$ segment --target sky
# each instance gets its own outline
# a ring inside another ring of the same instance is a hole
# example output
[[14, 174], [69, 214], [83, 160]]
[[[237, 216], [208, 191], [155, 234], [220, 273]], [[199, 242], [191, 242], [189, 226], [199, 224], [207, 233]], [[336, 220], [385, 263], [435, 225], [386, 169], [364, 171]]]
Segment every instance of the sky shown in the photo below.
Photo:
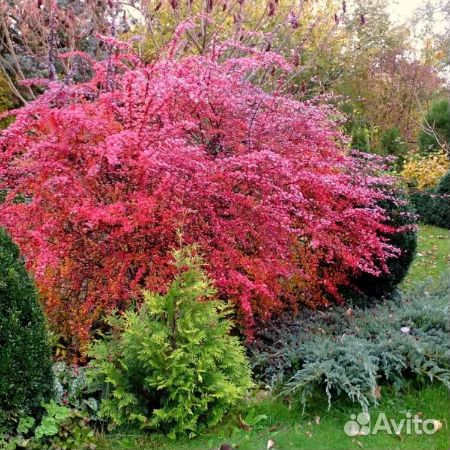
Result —
[[437, 4], [439, 3], [439, 0], [391, 0], [390, 5], [388, 9], [392, 16], [392, 17], [396, 18], [401, 22], [405, 22], [413, 16], [414, 10], [421, 6], [425, 5], [426, 3]]

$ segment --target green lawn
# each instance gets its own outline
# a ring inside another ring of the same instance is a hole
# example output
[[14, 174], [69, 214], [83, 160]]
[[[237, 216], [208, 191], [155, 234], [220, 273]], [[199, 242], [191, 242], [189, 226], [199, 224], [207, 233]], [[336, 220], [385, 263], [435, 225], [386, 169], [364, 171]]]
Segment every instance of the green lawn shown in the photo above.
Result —
[[217, 449], [222, 443], [227, 443], [240, 450], [266, 450], [268, 440], [272, 439], [276, 444], [276, 449], [325, 449], [400, 449], [449, 449], [449, 439], [450, 402], [448, 390], [440, 385], [432, 385], [419, 390], [413, 389], [399, 397], [392, 393], [382, 395], [379, 407], [371, 409], [372, 421], [381, 412], [385, 413], [388, 419], [402, 420], [407, 412], [414, 414], [419, 413], [423, 419], [436, 419], [442, 423], [442, 428], [434, 435], [419, 435], [402, 433], [398, 436], [380, 432], [375, 435], [352, 437], [346, 435], [343, 428], [350, 415], [360, 413], [359, 406], [346, 403], [334, 403], [329, 411], [324, 399], [307, 408], [303, 415], [300, 405], [290, 407], [278, 400], [265, 400], [246, 407], [241, 413], [244, 420], [249, 423], [257, 422], [248, 432], [238, 426], [238, 414], [231, 416], [222, 424], [203, 436], [192, 439], [184, 439], [173, 442], [157, 435], [143, 435], [138, 433], [128, 432], [101, 438], [98, 442], [99, 449], [162, 449], [182, 450]]
[[450, 234], [449, 230], [427, 225], [421, 225], [419, 229], [418, 244], [417, 252], [415, 260], [412, 265], [406, 278], [403, 283], [403, 287], [408, 288], [413, 282], [421, 281], [430, 276], [434, 278], [438, 277], [443, 270], [449, 267], [450, 263]]
[[[303, 414], [300, 405], [288, 405], [277, 399], [269, 398], [258, 401], [252, 400], [238, 413], [232, 414], [219, 426], [205, 434], [196, 438], [170, 441], [160, 435], [151, 434], [147, 435], [131, 431], [99, 436], [97, 444], [99, 449], [112, 450], [126, 449], [197, 450], [217, 449], [225, 442], [240, 450], [260, 450], [267, 449], [267, 443], [270, 438], [276, 443], [275, 449], [309, 449], [376, 449], [381, 450], [386, 449], [450, 449], [450, 399], [448, 390], [441, 385], [429, 385], [421, 388], [410, 387], [408, 392], [400, 395], [382, 390], [379, 406], [370, 410], [373, 419], [381, 411], [390, 419], [400, 420], [405, 418], [405, 413], [418, 414], [424, 419], [436, 419], [442, 423], [442, 428], [433, 435], [419, 435], [402, 433], [398, 436], [381, 432], [375, 435], [350, 437], [345, 434], [343, 427], [352, 414], [360, 413], [359, 406], [342, 401], [333, 403], [329, 411], [326, 399], [321, 397], [310, 403]], [[420, 226], [417, 256], [403, 284], [403, 288], [407, 288], [415, 281], [419, 281], [431, 276], [435, 278], [449, 265], [450, 251], [450, 236], [447, 230], [429, 226]], [[251, 430], [244, 430], [239, 424], [238, 416], [251, 426]]]

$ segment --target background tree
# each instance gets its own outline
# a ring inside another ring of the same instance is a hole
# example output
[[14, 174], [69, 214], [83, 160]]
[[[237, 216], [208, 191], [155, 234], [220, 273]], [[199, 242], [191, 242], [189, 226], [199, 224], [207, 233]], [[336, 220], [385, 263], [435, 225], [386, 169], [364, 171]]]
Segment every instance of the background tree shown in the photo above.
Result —
[[[83, 75], [83, 61], [72, 53], [81, 50], [98, 60], [105, 58], [108, 52], [107, 46], [98, 35], [110, 35], [112, 25], [119, 31], [124, 30], [134, 21], [131, 17], [128, 23], [128, 17], [119, 1], [111, 0], [6, 0], [0, 4], [0, 73], [14, 96], [22, 104], [34, 98], [41, 91], [21, 82], [31, 78], [73, 77]], [[60, 54], [73, 54], [67, 58], [60, 58]]]
[[385, 130], [395, 126], [408, 142], [413, 142], [417, 140], [417, 131], [420, 127], [421, 117], [421, 105], [431, 98], [439, 88], [441, 83], [433, 67], [425, 65], [418, 61], [409, 58], [405, 49], [398, 49], [382, 55], [373, 62], [369, 75], [365, 100], [366, 113], [370, 121]]
[[[132, 42], [140, 57], [147, 61], [155, 60], [165, 53], [177, 26], [189, 19], [192, 25], [177, 48], [177, 56], [210, 52], [215, 43], [231, 39], [259, 51], [270, 50], [286, 57], [296, 68], [285, 79], [281, 72], [264, 70], [249, 74], [252, 81], [269, 90], [284, 86], [284, 91], [301, 99], [312, 98], [319, 93], [342, 94], [358, 106], [373, 126], [381, 130], [397, 126], [407, 141], [415, 140], [414, 125], [417, 131], [418, 102], [427, 101], [431, 90], [435, 90], [437, 81], [431, 68], [437, 64], [436, 59], [429, 58], [419, 64], [411, 55], [410, 35], [406, 28], [393, 25], [386, 10], [387, 0], [359, 1], [317, 0], [313, 2], [299, 2], [292, 0], [242, 0], [210, 1], [135, 0], [131, 2], [119, 0], [26, 0], [10, 1], [2, 3], [0, 11], [0, 70], [15, 98], [22, 102], [35, 97], [40, 91], [20, 82], [31, 77], [53, 77], [53, 72], [60, 77], [82, 76], [84, 67], [80, 59], [72, 51], [83, 50], [98, 60], [107, 57], [112, 49], [97, 36], [118, 33]], [[242, 52], [234, 45], [222, 57], [236, 57]], [[382, 108], [378, 100], [382, 95], [388, 106]], [[72, 52], [70, 58], [60, 58], [61, 53]]]
[[419, 144], [421, 152], [434, 152], [438, 150], [443, 150], [450, 154], [450, 103], [448, 99], [442, 99], [432, 104], [430, 109], [423, 119], [423, 122], [419, 137]]
[[[336, 68], [340, 52], [349, 38], [340, 17], [345, 13], [345, 2], [334, 0], [318, 0], [314, 2], [298, 2], [290, 0], [269, 1], [249, 0], [229, 0], [221, 2], [197, 1], [189, 2], [146, 0], [139, 5], [137, 14], [143, 18], [143, 23], [130, 31], [127, 37], [137, 36], [141, 39], [134, 46], [146, 60], [156, 59], [171, 39], [175, 30], [183, 21], [190, 19], [194, 25], [178, 49], [180, 54], [203, 54], [210, 51], [216, 43], [230, 39], [240, 42], [242, 46], [254, 48], [261, 51], [269, 49], [291, 60], [297, 68], [284, 82], [287, 88], [299, 95], [308, 95], [330, 89], [332, 80], [340, 75], [341, 69]], [[252, 75], [253, 82], [269, 87], [273, 78], [264, 72]], [[235, 46], [224, 57], [234, 57], [242, 53]]]

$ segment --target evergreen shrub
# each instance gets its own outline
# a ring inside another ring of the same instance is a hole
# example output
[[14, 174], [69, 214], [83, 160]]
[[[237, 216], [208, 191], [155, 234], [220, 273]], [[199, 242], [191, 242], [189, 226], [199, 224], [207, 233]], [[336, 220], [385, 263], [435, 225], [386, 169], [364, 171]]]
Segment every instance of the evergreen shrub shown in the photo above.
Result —
[[144, 301], [139, 310], [130, 310], [122, 315], [116, 315], [110, 318], [111, 332], [91, 346], [90, 376], [96, 382], [103, 382], [107, 394], [100, 405], [100, 414], [114, 425], [137, 424], [143, 427], [158, 430], [173, 438], [180, 434], [193, 436], [203, 429], [219, 422], [225, 413], [243, 397], [252, 384], [249, 364], [238, 338], [229, 334], [233, 323], [228, 318], [230, 311], [226, 305], [214, 299], [215, 290], [201, 267], [201, 261], [190, 247], [175, 252], [175, 262], [178, 273], [165, 295], [145, 291]]
[[263, 328], [250, 350], [255, 379], [270, 386], [277, 393], [306, 402], [308, 397], [319, 390], [325, 393], [330, 400], [344, 396], [357, 403], [365, 410], [378, 400], [381, 386], [389, 386], [399, 390], [411, 383], [421, 383], [440, 382], [450, 389], [450, 343], [448, 336], [450, 329], [449, 299], [450, 293], [450, 273], [446, 272], [435, 286], [429, 281], [419, 284], [411, 291], [402, 295], [397, 301], [380, 303], [370, 309], [340, 307], [325, 311], [305, 312], [295, 317], [287, 314]]
[[18, 248], [12, 241], [4, 229], [0, 228], [0, 424], [6, 425], [18, 415], [35, 414], [39, 413], [41, 402], [49, 400], [52, 394], [53, 384], [50, 349], [48, 344], [46, 328], [43, 313], [39, 304], [37, 291], [33, 282], [26, 270]]

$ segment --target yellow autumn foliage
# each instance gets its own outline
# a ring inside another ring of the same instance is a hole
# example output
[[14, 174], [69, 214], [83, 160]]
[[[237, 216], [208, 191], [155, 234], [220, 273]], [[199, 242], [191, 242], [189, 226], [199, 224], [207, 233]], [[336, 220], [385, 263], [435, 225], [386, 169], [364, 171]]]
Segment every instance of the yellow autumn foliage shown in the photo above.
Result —
[[[0, 113], [8, 110], [14, 107], [12, 92], [9, 88], [7, 83], [3, 76], [0, 73]], [[0, 119], [0, 130], [6, 128], [13, 119], [7, 118], [5, 119]]]
[[[341, 0], [316, 0], [312, 2], [301, 2], [301, 6], [294, 0], [278, 0], [274, 2], [255, 0], [220, 2], [189, 1], [184, 2], [178, 1], [174, 2], [155, 0], [145, 0], [145, 6], [139, 15], [141, 23], [134, 26], [126, 33], [121, 34], [120, 38], [132, 42], [135, 49], [141, 58], [147, 61], [154, 59], [167, 45], [173, 38], [176, 27], [189, 18], [196, 25], [187, 34], [184, 44], [179, 50], [183, 55], [202, 54], [211, 49], [212, 43], [225, 41], [229, 39], [237, 39], [245, 46], [262, 49], [271, 41], [271, 49], [289, 58], [293, 57], [294, 49], [301, 48], [301, 61], [302, 65], [309, 54], [314, 55], [317, 64], [334, 58], [342, 57], [342, 47], [350, 41], [344, 27], [339, 28], [334, 19], [334, 13], [340, 14], [342, 7]], [[297, 11], [297, 16], [293, 15], [293, 11]], [[208, 11], [208, 3], [212, 9]], [[326, 49], [322, 48], [326, 42]]]
[[425, 155], [414, 154], [406, 158], [403, 168], [400, 174], [406, 181], [410, 185], [420, 189], [434, 187], [442, 176], [450, 169], [450, 161], [447, 154], [443, 151]]

